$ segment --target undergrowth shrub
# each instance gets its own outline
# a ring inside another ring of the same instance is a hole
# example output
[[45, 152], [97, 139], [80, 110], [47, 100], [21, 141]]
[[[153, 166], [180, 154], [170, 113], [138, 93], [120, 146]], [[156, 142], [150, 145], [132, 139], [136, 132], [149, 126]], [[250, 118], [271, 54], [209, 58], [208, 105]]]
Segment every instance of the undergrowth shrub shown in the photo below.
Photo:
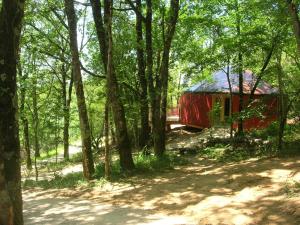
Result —
[[[187, 160], [182, 157], [178, 156], [174, 154], [166, 154], [159, 158], [155, 156], [151, 155], [147, 155], [140, 153], [142, 154], [135, 155], [133, 159], [135, 164], [135, 169], [132, 173], [131, 175], [148, 173], [161, 172], [172, 169], [176, 166], [179, 165], [183, 165], [187, 163]], [[121, 170], [119, 159], [111, 162], [111, 174], [112, 178], [118, 178], [129, 175], [125, 173]], [[105, 173], [105, 165], [103, 161], [96, 166], [95, 171], [95, 177], [98, 178], [104, 177]]]
[[77, 172], [79, 173], [72, 173], [68, 174], [65, 176], [60, 176], [59, 174], [55, 173], [54, 174], [54, 178], [50, 180], [45, 179], [37, 181], [33, 180], [25, 180], [23, 183], [23, 188], [26, 189], [35, 187], [39, 187], [45, 189], [55, 188], [59, 189], [64, 188], [73, 188], [84, 184], [88, 182], [84, 179], [82, 172]]

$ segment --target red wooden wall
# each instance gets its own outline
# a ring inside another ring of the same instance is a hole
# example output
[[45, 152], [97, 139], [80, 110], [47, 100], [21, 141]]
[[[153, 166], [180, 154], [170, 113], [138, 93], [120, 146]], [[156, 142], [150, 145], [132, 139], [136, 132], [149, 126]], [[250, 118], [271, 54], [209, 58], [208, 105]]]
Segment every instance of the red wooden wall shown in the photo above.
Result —
[[199, 94], [187, 93], [183, 95], [182, 95], [180, 99], [179, 106], [180, 112], [180, 120], [182, 124], [188, 125], [196, 127], [203, 128], [210, 127], [209, 116], [209, 111], [211, 110], [212, 106], [212, 96], [208, 94]]
[[[277, 98], [276, 96], [268, 95], [262, 95], [260, 96], [255, 96], [254, 99], [258, 99], [262, 100], [262, 104], [264, 104], [265, 108], [265, 112], [263, 113], [264, 117], [265, 118], [261, 118], [255, 117], [245, 120], [243, 124], [244, 128], [244, 129], [249, 130], [255, 128], [264, 128], [270, 125], [273, 121], [277, 120], [278, 110], [278, 105]], [[232, 112], [234, 113], [238, 113], [239, 109], [239, 97], [238, 95], [234, 95], [233, 99]], [[247, 96], [244, 96], [244, 101], [246, 104], [249, 100], [249, 95], [245, 95]], [[234, 128], [237, 128], [237, 124], [234, 124]], [[254, 103], [252, 107], [256, 107]]]
[[[202, 128], [207, 128], [211, 127], [209, 116], [209, 112], [212, 108], [212, 94], [198, 93], [186, 93], [181, 96], [179, 103], [179, 108], [180, 122], [185, 125]], [[255, 96], [255, 99], [261, 99], [265, 105], [266, 109], [264, 114], [265, 118], [254, 118], [248, 119], [244, 121], [244, 129], [248, 130], [255, 128], [263, 128], [268, 126], [269, 124], [277, 119], [277, 110], [278, 106], [277, 101], [277, 97], [269, 95], [270, 96]], [[238, 94], [233, 96], [232, 112], [233, 114], [238, 112], [239, 104], [239, 98]], [[249, 95], [244, 95], [244, 102], [248, 102], [249, 98]], [[238, 124], [234, 124], [235, 129]]]

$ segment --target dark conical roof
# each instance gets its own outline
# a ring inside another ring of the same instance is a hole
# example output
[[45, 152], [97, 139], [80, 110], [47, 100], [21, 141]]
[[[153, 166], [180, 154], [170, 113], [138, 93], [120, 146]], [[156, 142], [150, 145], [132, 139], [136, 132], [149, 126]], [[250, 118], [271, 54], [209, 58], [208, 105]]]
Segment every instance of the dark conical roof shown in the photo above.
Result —
[[[216, 71], [212, 76], [212, 81], [205, 80], [198, 83], [187, 89], [185, 92], [192, 92], [196, 93], [200, 92], [211, 93], [229, 93], [229, 86], [226, 74], [224, 70]], [[250, 70], [246, 70], [243, 74], [244, 81], [243, 88], [245, 94], [250, 94], [253, 87], [256, 81], [256, 77]], [[278, 89], [273, 87], [269, 84], [262, 80], [261, 80], [255, 92], [256, 95], [270, 94], [274, 94], [278, 93]], [[239, 75], [236, 73], [232, 73], [229, 75], [233, 93], [239, 93]]]

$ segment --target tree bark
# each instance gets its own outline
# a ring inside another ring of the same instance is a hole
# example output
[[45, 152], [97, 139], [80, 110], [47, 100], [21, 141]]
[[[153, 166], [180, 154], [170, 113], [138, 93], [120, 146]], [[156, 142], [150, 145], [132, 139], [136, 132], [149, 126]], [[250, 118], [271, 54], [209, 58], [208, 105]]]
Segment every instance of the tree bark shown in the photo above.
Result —
[[27, 119], [28, 118], [24, 118], [23, 120], [22, 118], [23, 126], [24, 143], [24, 145], [26, 153], [26, 166], [28, 170], [31, 170], [32, 168], [32, 163], [30, 147], [29, 134], [29, 123]]
[[135, 168], [133, 161], [130, 143], [127, 130], [127, 126], [125, 116], [124, 108], [119, 97], [119, 89], [117, 80], [116, 75], [114, 71], [113, 60], [113, 50], [112, 27], [112, 12], [113, 0], [105, 0], [104, 2], [105, 20], [108, 43], [108, 51], [107, 74], [107, 80], [109, 89], [109, 93], [110, 101], [112, 107], [114, 120], [116, 125], [117, 145], [119, 151], [121, 168], [124, 170], [131, 170]]
[[155, 111], [154, 111], [156, 106], [155, 93], [154, 81], [153, 74], [153, 51], [152, 30], [152, 22], [153, 18], [152, 4], [152, 0], [146, 0], [146, 18], [145, 22], [146, 42], [146, 76], [148, 80], [148, 87], [150, 99], [151, 111], [152, 135], [153, 134], [154, 134], [153, 130], [155, 126], [154, 124], [155, 118]]
[[105, 71], [106, 71], [109, 93], [110, 103], [112, 110], [116, 131], [117, 147], [119, 152], [121, 168], [124, 170], [130, 170], [134, 169], [134, 165], [132, 156], [132, 152], [128, 135], [127, 127], [124, 108], [119, 96], [119, 88], [117, 79], [113, 63], [113, 56], [112, 58], [113, 50], [113, 43], [111, 30], [112, 16], [112, 8], [113, 2], [108, 0], [104, 0], [104, 19], [102, 19], [101, 4], [99, 0], [90, 0], [92, 6], [93, 14], [94, 19], [102, 58]]
[[81, 72], [79, 56], [77, 38], [77, 22], [75, 10], [74, 5], [74, 0], [65, 0], [65, 9], [68, 20], [69, 32], [70, 43], [70, 47], [72, 55], [72, 66], [74, 83], [77, 100], [77, 104], [79, 113], [80, 125], [82, 145], [83, 161], [83, 172], [86, 179], [92, 179], [94, 172], [94, 167], [93, 156], [91, 146], [92, 146], [90, 126], [89, 123], [87, 111], [83, 86]]
[[292, 20], [294, 35], [296, 39], [297, 44], [298, 54], [300, 54], [300, 22], [298, 12], [298, 5], [291, 0], [286, 0], [288, 5], [288, 9], [290, 16]]
[[18, 128], [18, 122], [17, 111], [18, 107], [17, 96], [17, 86], [16, 82], [17, 74], [17, 63], [21, 28], [24, 12], [24, 0], [3, 0], [2, 2], [0, 14], [0, 224], [7, 225], [23, 225], [22, 204], [21, 183], [20, 160], [20, 148]]
[[233, 98], [232, 85], [230, 79], [230, 59], [228, 55], [227, 68], [226, 73], [228, 85], [229, 85], [230, 102], [230, 138], [233, 138], [233, 129], [232, 112], [232, 106]]
[[72, 73], [69, 85], [68, 87], [67, 80], [67, 72], [65, 66], [63, 64], [61, 74], [62, 72], [62, 88], [63, 108], [64, 122], [63, 135], [64, 155], [64, 159], [67, 160], [69, 160], [69, 135], [70, 117], [70, 107], [72, 95], [73, 79], [73, 73]]
[[179, 8], [179, 0], [171, 0], [170, 7], [170, 15], [168, 19], [167, 30], [164, 36], [162, 59], [159, 72], [159, 82], [156, 82], [157, 88], [156, 95], [155, 116], [155, 120], [153, 129], [154, 143], [154, 149], [155, 155], [159, 157], [163, 155], [165, 150], [165, 144], [166, 138], [165, 129], [166, 125], [167, 101], [168, 88], [169, 70], [169, 63], [170, 51], [172, 42], [175, 32], [177, 22], [178, 18]]
[[280, 55], [277, 59], [278, 80], [279, 90], [279, 99], [278, 97], [279, 103], [278, 101], [279, 107], [279, 115], [278, 120], [279, 124], [278, 135], [278, 144], [277, 148], [278, 152], [282, 152], [283, 142], [284, 131], [287, 119], [286, 104], [285, 105], [286, 102], [284, 98], [283, 81], [283, 77], [284, 75], [281, 63], [281, 57]]
[[243, 125], [243, 121], [241, 113], [242, 113], [244, 106], [244, 101], [243, 97], [244, 97], [243, 85], [244, 81], [243, 76], [243, 56], [241, 48], [241, 16], [239, 10], [239, 0], [236, 0], [236, 15], [237, 13], [236, 23], [237, 35], [239, 48], [238, 51], [238, 63], [239, 91], [239, 113], [238, 126], [238, 130], [237, 135], [239, 136], [243, 136], [244, 132]]
[[[147, 94], [148, 86], [145, 71], [144, 49], [143, 46], [143, 26], [142, 28], [143, 19], [141, 13], [137, 13], [136, 14], [136, 19], [137, 51], [138, 73], [139, 87], [140, 109], [141, 128], [139, 144], [141, 148], [143, 148], [149, 144], [150, 135], [149, 118], [148, 92]], [[141, 12], [141, 0], [137, 0], [136, 3], [136, 9], [140, 12]]]
[[111, 173], [111, 168], [110, 163], [111, 159], [110, 155], [109, 138], [109, 99], [107, 98], [105, 106], [105, 112], [104, 129], [105, 147], [105, 177], [108, 181], [110, 179]]
[[34, 78], [33, 83], [32, 93], [33, 115], [33, 121], [34, 139], [34, 145], [35, 157], [40, 157], [40, 150], [39, 137], [38, 132], [39, 134], [39, 119], [38, 108], [37, 101], [38, 103], [37, 97], [38, 99], [37, 92], [37, 78]]
[[26, 87], [25, 83], [27, 78], [27, 75], [23, 75], [22, 71], [22, 67], [19, 61], [18, 66], [18, 67], [20, 82], [20, 90], [21, 88], [20, 95], [20, 109], [19, 111], [23, 127], [23, 131], [24, 147], [26, 155], [26, 166], [28, 170], [31, 170], [32, 168], [32, 164], [30, 148], [29, 133], [29, 123], [26, 114], [25, 110], [26, 92]]
[[255, 92], [260, 82], [261, 81], [265, 71], [271, 60], [275, 47], [277, 43], [277, 38], [275, 38], [273, 42], [270, 50], [266, 57], [263, 65], [253, 87], [250, 94], [249, 101], [248, 105], [253, 101]]

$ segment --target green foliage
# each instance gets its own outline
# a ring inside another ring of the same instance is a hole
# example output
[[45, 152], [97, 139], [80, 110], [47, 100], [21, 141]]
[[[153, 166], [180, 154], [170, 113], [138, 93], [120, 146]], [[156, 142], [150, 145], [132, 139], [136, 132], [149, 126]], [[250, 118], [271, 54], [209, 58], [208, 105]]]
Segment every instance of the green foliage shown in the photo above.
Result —
[[71, 156], [69, 160], [71, 163], [78, 163], [82, 162], [82, 152], [79, 152], [73, 155], [72, 154], [72, 158]]
[[[300, 65], [296, 49], [296, 43], [292, 35], [292, 26], [286, 15], [286, 8], [285, 1], [260, 1], [213, 0], [209, 1], [181, 1], [181, 7], [180, 16], [170, 56], [170, 74], [168, 96], [168, 106], [176, 106], [183, 89], [201, 80], [210, 80], [212, 72], [223, 68], [229, 64], [236, 69], [239, 50], [243, 52], [243, 69], [250, 69], [256, 74], [260, 73], [266, 56], [275, 42], [275, 49], [269, 65], [263, 74], [263, 79], [274, 86], [278, 86], [278, 77], [277, 58], [281, 57], [283, 72], [283, 90], [288, 100], [292, 102], [290, 117], [294, 118], [299, 115], [300, 105], [300, 99], [296, 93], [300, 86]], [[59, 145], [58, 152], [62, 153], [62, 143], [64, 119], [64, 108], [62, 102], [62, 72], [64, 68], [67, 75], [66, 84], [69, 85], [71, 81], [71, 55], [69, 47], [63, 1], [53, 0], [29, 1], [26, 8], [20, 58], [23, 76], [27, 79], [18, 79], [19, 92], [26, 90], [26, 95], [22, 115], [26, 116], [29, 122], [30, 146], [34, 150], [34, 141], [36, 133], [42, 151], [41, 159], [56, 156], [55, 148]], [[132, 146], [136, 147], [139, 140], [140, 119], [139, 84], [137, 77], [135, 17], [132, 11], [115, 10], [113, 22], [114, 54], [115, 68], [119, 85], [119, 95], [125, 108], [128, 131]], [[100, 144], [103, 131], [104, 108], [106, 100], [106, 82], [104, 78], [104, 69], [101, 58], [91, 13], [88, 8], [76, 3], [76, 10], [78, 18], [79, 43], [81, 50], [80, 55], [82, 64], [90, 71], [98, 76], [93, 76], [83, 71], [83, 80], [93, 142], [95, 150]], [[162, 46], [162, 12], [166, 17], [170, 16], [165, 1], [153, 1], [153, 32], [154, 76], [158, 73], [160, 62]], [[180, 158], [170, 155], [162, 159], [138, 155], [134, 157], [138, 171], [157, 171], [172, 168]], [[204, 154], [208, 157], [220, 160], [247, 158], [250, 153], [243, 149], [236, 151], [231, 151], [228, 145], [210, 147], [204, 150]], [[259, 151], [273, 153], [278, 131], [278, 124], [274, 123], [266, 129], [253, 131], [251, 135], [270, 142], [258, 146]], [[72, 99], [70, 109], [70, 138], [78, 138], [80, 134], [77, 106], [73, 89], [71, 95]], [[287, 126], [285, 132], [286, 151], [297, 148], [300, 133], [296, 126]], [[258, 107], [250, 107], [239, 115], [234, 115], [233, 120], [240, 118], [246, 119], [254, 116], [264, 118], [264, 105]], [[112, 167], [113, 174], [121, 174], [118, 161], [114, 161]], [[97, 176], [103, 177], [104, 166], [100, 164], [98, 168]], [[215, 107], [211, 113], [214, 118], [218, 117], [220, 107]], [[73, 162], [80, 162], [82, 158], [79, 153], [70, 160]], [[240, 18], [241, 33], [237, 32], [238, 18]], [[36, 111], [36, 117], [33, 102], [34, 96], [37, 100]], [[21, 144], [24, 145], [23, 132], [20, 132]], [[111, 132], [115, 131], [111, 117]], [[125, 3], [117, 7], [128, 7]], [[145, 36], [141, 46], [145, 47]], [[24, 126], [20, 120], [20, 131]]]
[[264, 129], [253, 129], [250, 134], [252, 137], [259, 138], [264, 140], [268, 140], [276, 138], [278, 134], [279, 125], [277, 121], [273, 122], [266, 128]]
[[[145, 155], [141, 153], [135, 156], [134, 157], [134, 162], [136, 167], [135, 171], [130, 175], [139, 174], [148, 174], [159, 173], [165, 171], [174, 169], [175, 166], [183, 165], [187, 164], [188, 160], [183, 157], [175, 154], [166, 154], [159, 158], [152, 155]], [[126, 174], [122, 173], [121, 168], [119, 162], [119, 160], [115, 160], [114, 162], [113, 160], [111, 167], [111, 171], [112, 179], [118, 179], [128, 175], [129, 174]], [[100, 162], [96, 167], [95, 177], [99, 178], [104, 177], [105, 171], [105, 166], [103, 162]]]
[[277, 121], [271, 123], [267, 128], [263, 129], [258, 129], [252, 130], [249, 134], [251, 138], [255, 138], [263, 141], [268, 143], [266, 144], [260, 144], [259, 146], [262, 154], [273, 153], [274, 155], [278, 155], [282, 157], [294, 156], [300, 154], [299, 143], [300, 145], [300, 124], [287, 124], [285, 127], [285, 133], [284, 140], [283, 138], [284, 144], [283, 151], [279, 153], [277, 151], [277, 147], [276, 149], [278, 138], [278, 133], [279, 125]]
[[[122, 177], [121, 169], [119, 160], [118, 160], [111, 162], [111, 177], [116, 179]], [[96, 165], [95, 170], [95, 178], [99, 179], [104, 177], [105, 175], [105, 166], [104, 162], [100, 162], [100, 163]]]
[[[37, 159], [42, 160], [50, 158], [54, 158], [56, 155], [56, 149], [52, 149], [50, 150], [49, 150], [42, 152], [39, 158]], [[60, 145], [57, 149], [57, 153], [58, 155], [63, 153], [63, 146]]]
[[172, 159], [171, 155], [163, 155], [163, 156], [158, 158], [152, 155], [149, 155], [139, 154], [134, 159], [137, 171], [142, 173], [145, 172], [159, 172], [164, 170], [173, 169], [174, 167], [174, 162]]
[[226, 145], [218, 144], [217, 145], [210, 147], [204, 148], [206, 149], [201, 150], [200, 155], [201, 156], [207, 158], [216, 160], [220, 162], [228, 162], [245, 160], [251, 157], [253, 157], [252, 156], [248, 149], [244, 147], [237, 148], [233, 149], [230, 145]]

